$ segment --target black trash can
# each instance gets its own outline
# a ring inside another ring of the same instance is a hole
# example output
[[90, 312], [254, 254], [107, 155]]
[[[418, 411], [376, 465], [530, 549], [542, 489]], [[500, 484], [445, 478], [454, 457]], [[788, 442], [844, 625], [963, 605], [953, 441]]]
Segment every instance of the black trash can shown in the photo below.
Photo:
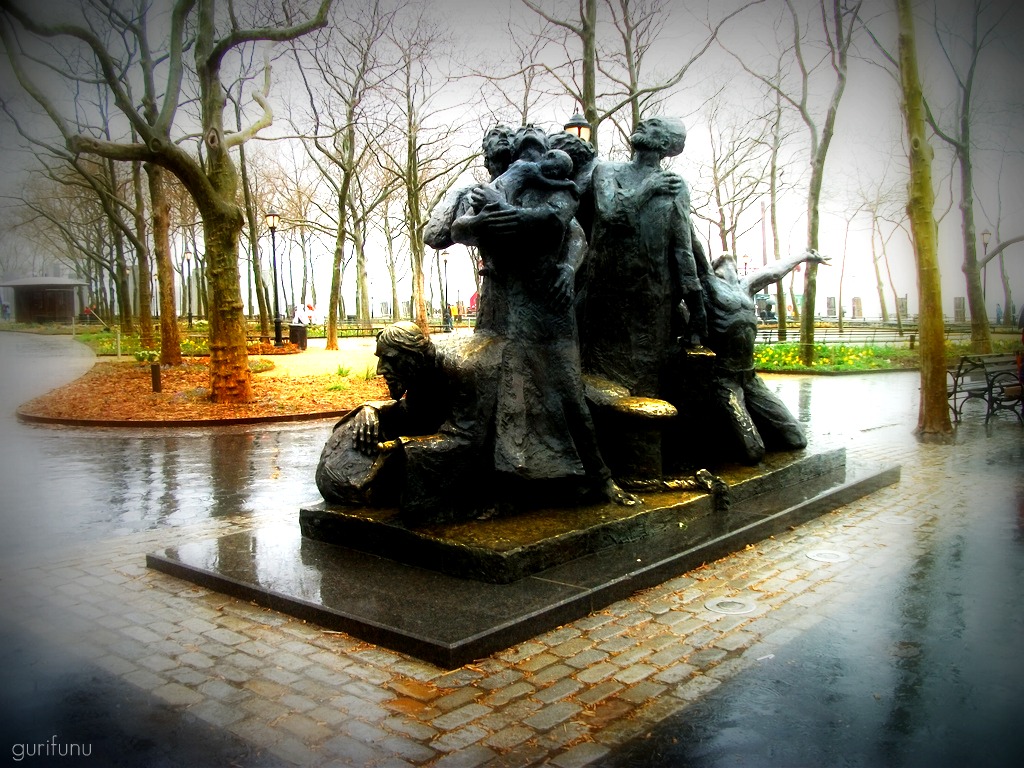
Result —
[[308, 334], [306, 325], [301, 323], [291, 323], [289, 326], [289, 342], [298, 346], [300, 350], [306, 350]]

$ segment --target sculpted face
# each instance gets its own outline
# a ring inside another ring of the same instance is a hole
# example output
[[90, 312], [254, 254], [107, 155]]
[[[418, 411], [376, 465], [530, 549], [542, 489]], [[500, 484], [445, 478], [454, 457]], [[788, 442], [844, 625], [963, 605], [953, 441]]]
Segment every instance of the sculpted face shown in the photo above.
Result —
[[511, 154], [512, 148], [512, 138], [513, 132], [511, 128], [502, 124], [498, 124], [488, 130], [483, 139], [483, 150], [487, 159], [493, 159], [503, 155], [507, 156]]
[[416, 353], [401, 349], [378, 340], [375, 354], [378, 358], [377, 375], [382, 376], [386, 382], [391, 399], [399, 400], [406, 392], [411, 382], [415, 380], [422, 366], [422, 357]]
[[520, 155], [525, 147], [532, 145], [546, 151], [548, 146], [546, 133], [541, 129], [532, 125], [526, 125], [517, 129], [514, 135], [512, 143], [514, 155], [516, 156]]
[[630, 137], [630, 143], [635, 149], [657, 151], [663, 157], [670, 157], [680, 154], [685, 147], [686, 132], [683, 124], [679, 119], [654, 117], [640, 122]]

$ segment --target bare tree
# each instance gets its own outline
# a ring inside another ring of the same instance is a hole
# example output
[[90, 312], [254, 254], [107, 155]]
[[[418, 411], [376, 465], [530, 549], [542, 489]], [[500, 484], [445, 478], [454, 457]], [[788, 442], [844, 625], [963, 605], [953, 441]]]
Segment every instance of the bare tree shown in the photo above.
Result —
[[[711, 46], [724, 25], [749, 7], [764, 0], [754, 0], [729, 13], [714, 23], [707, 21], [708, 35], [694, 47], [693, 53], [670, 73], [655, 80], [645, 68], [645, 57], [666, 21], [670, 5], [668, 0], [579, 0], [576, 15], [560, 14], [566, 4], [523, 0], [523, 4], [562, 34], [550, 36], [552, 43], [560, 49], [562, 62], [558, 65], [538, 63], [558, 84], [560, 90], [582, 106], [583, 113], [592, 130], [591, 142], [597, 150], [601, 123], [608, 119], [621, 122], [619, 133], [625, 138], [656, 102], [680, 83], [692, 67]], [[601, 31], [606, 24], [609, 30], [606, 38]]]
[[[384, 257], [389, 279], [389, 291], [392, 322], [402, 319], [401, 302], [398, 292], [398, 282], [410, 272], [411, 264], [400, 250], [408, 238], [407, 221], [401, 210], [403, 206], [399, 193], [403, 191], [396, 186], [390, 186], [388, 194], [381, 198], [380, 202], [366, 218], [373, 230], [379, 234], [384, 246]], [[370, 168], [365, 172], [370, 184], [380, 188], [387, 187], [387, 178], [392, 177], [378, 167], [376, 175]], [[379, 180], [373, 182], [375, 175]]]
[[[734, 56], [745, 70], [775, 92], [799, 114], [808, 134], [810, 175], [807, 197], [807, 248], [817, 250], [819, 245], [820, 202], [825, 173], [825, 163], [834, 133], [838, 111], [848, 78], [849, 49], [853, 38], [853, 30], [859, 25], [859, 15], [863, 0], [819, 0], [817, 11], [820, 15], [822, 56], [814, 60], [806, 39], [811, 25], [802, 19], [793, 0], [785, 0], [786, 12], [792, 31], [789, 46], [779, 56], [792, 56], [798, 74], [793, 82], [756, 71], [734, 52]], [[811, 365], [814, 358], [814, 327], [817, 263], [809, 263], [804, 273], [803, 307], [801, 322], [801, 358], [804, 365]], [[827, 64], [832, 82], [831, 94], [823, 106], [812, 102], [812, 80]]]
[[335, 34], [329, 46], [295, 46], [294, 53], [305, 90], [307, 111], [303, 117], [294, 112], [290, 122], [304, 138], [305, 148], [333, 193], [334, 203], [330, 216], [334, 223], [332, 275], [326, 326], [327, 349], [337, 349], [337, 325], [343, 302], [341, 289], [347, 257], [346, 245], [350, 240], [350, 197], [357, 172], [372, 150], [368, 136], [385, 130], [386, 124], [378, 114], [371, 97], [398, 68], [388, 38], [398, 12], [379, 0], [368, 0], [365, 4], [339, 8]]
[[771, 167], [771, 115], [750, 115], [726, 108], [721, 92], [711, 100], [706, 120], [712, 161], [704, 167], [695, 187], [694, 197], [700, 200], [699, 190], [708, 189], [707, 199], [701, 204], [694, 204], [694, 215], [711, 223], [717, 229], [722, 251], [737, 254], [737, 240], [757, 225], [757, 221], [743, 223], [744, 216], [768, 190], [768, 177]]
[[[906, 205], [906, 179], [893, 180], [886, 175], [865, 179], [859, 177], [853, 197], [856, 207], [871, 217], [871, 232], [872, 263], [882, 322], [887, 324], [890, 320], [885, 294], [886, 280], [892, 295], [898, 334], [903, 335], [902, 318], [899, 309], [899, 299], [892, 276], [888, 255], [888, 244], [896, 232], [902, 231], [907, 222]], [[883, 265], [885, 270], [885, 278], [881, 272]], [[892, 164], [887, 164], [886, 168], [893, 168]]]
[[422, 233], [429, 213], [439, 202], [476, 156], [470, 152], [457, 151], [455, 139], [463, 125], [449, 117], [455, 108], [438, 106], [439, 93], [448, 80], [438, 68], [448, 42], [440, 27], [425, 16], [407, 19], [389, 33], [401, 66], [389, 83], [394, 114], [390, 121], [398, 130], [401, 147], [396, 150], [386, 145], [378, 145], [382, 165], [403, 190], [412, 269], [413, 297], [413, 320], [429, 335], [429, 324], [425, 294], [425, 246]]
[[[1003, 178], [1006, 155], [1005, 149], [1001, 154], [998, 180], [996, 185], [997, 197], [993, 228], [996, 240], [991, 255], [987, 254], [979, 261], [979, 268], [984, 269], [988, 263], [997, 258], [999, 266], [999, 276], [1003, 291], [1003, 306], [1005, 310], [1003, 316], [1003, 326], [1009, 328], [1015, 327], [1018, 319], [1016, 315], [1009, 275], [1006, 270], [1004, 258], [1006, 249], [1011, 245], [1021, 242], [1024, 238], [1016, 237], [1004, 242], [1000, 236], [1003, 222]], [[983, 204], [981, 204], [983, 215], [988, 215]]]
[[[492, 122], [502, 122], [512, 125], [524, 125], [532, 121], [535, 115], [551, 104], [555, 97], [544, 87], [544, 72], [536, 63], [542, 59], [544, 48], [548, 45], [550, 37], [550, 25], [540, 17], [535, 17], [536, 25], [527, 26], [508, 24], [507, 37], [512, 47], [508, 54], [498, 58], [486, 56], [484, 67], [473, 72], [474, 77], [482, 78], [483, 84], [480, 94], [483, 105], [482, 111]], [[481, 125], [481, 132], [490, 127]]]
[[[325, 25], [331, 0], [322, 0], [312, 16], [303, 22], [281, 27], [269, 19], [254, 19], [253, 26], [242, 26], [236, 7], [212, 0], [177, 0], [159, 28], [167, 30], [159, 56], [165, 78], [159, 89], [139, 66], [139, 56], [156, 55], [145, 5], [126, 0], [93, 0], [82, 8], [82, 22], [69, 20], [56, 24], [45, 23], [10, 0], [0, 0], [0, 37], [20, 86], [46, 111], [71, 152], [122, 161], [138, 161], [158, 164], [176, 175], [195, 200], [203, 220], [208, 281], [213, 310], [210, 314], [211, 398], [219, 402], [248, 402], [252, 397], [252, 384], [247, 362], [245, 320], [239, 286], [238, 251], [243, 219], [237, 200], [239, 176], [230, 151], [272, 123], [272, 112], [263, 92], [252, 94], [263, 114], [244, 130], [229, 133], [225, 129], [225, 89], [221, 77], [226, 58], [239, 48], [261, 41], [288, 41]], [[130, 125], [138, 139], [113, 140], [78, 131], [63, 111], [70, 107], [48, 93], [43, 81], [30, 70], [35, 58], [20, 44], [25, 35], [49, 45], [49, 73], [99, 82], [109, 90], [120, 117]], [[186, 53], [191, 53], [198, 84], [202, 153], [190, 154], [180, 142], [174, 126], [179, 115], [187, 64]], [[64, 45], [81, 52], [84, 71], [62, 69]], [[147, 89], [140, 97], [133, 92], [138, 73]]]
[[983, 54], [1005, 29], [1005, 20], [1012, 8], [1012, 3], [1001, 3], [990, 0], [972, 0], [967, 6], [969, 18], [950, 21], [935, 8], [934, 15], [934, 29], [944, 56], [953, 74], [956, 85], [957, 102], [953, 119], [945, 126], [925, 100], [926, 119], [937, 137], [947, 144], [953, 151], [959, 171], [959, 204], [963, 242], [963, 260], [961, 268], [966, 278], [967, 300], [970, 315], [972, 348], [978, 352], [991, 352], [991, 338], [978, 255], [974, 207], [975, 190], [973, 153], [974, 141], [972, 136], [975, 120], [976, 78]]

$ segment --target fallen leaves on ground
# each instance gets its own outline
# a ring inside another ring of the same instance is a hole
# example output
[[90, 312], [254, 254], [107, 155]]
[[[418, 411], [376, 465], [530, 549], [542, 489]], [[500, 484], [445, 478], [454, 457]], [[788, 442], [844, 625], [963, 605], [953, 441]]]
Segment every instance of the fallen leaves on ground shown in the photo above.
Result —
[[193, 421], [290, 416], [347, 411], [366, 401], [388, 398], [384, 381], [377, 377], [366, 380], [361, 377], [344, 378], [335, 374], [296, 376], [276, 376], [274, 370], [253, 374], [254, 401], [246, 404], [213, 403], [210, 399], [210, 375], [206, 358], [190, 358], [181, 366], [160, 368], [161, 393], [152, 392], [151, 365], [134, 362], [99, 362], [81, 378], [26, 403], [19, 408], [19, 413], [30, 416], [67, 420], [128, 421]]

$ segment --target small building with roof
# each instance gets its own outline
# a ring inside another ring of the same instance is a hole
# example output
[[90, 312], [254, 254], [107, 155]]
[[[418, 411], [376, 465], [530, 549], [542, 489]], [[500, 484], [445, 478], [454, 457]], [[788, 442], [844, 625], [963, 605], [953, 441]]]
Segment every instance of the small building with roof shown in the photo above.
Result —
[[85, 281], [75, 278], [53, 277], [29, 277], [6, 280], [0, 283], [0, 287], [9, 289], [5, 294], [13, 294], [12, 310], [14, 322], [31, 323], [71, 323], [78, 312], [76, 290], [81, 286], [88, 285]]

